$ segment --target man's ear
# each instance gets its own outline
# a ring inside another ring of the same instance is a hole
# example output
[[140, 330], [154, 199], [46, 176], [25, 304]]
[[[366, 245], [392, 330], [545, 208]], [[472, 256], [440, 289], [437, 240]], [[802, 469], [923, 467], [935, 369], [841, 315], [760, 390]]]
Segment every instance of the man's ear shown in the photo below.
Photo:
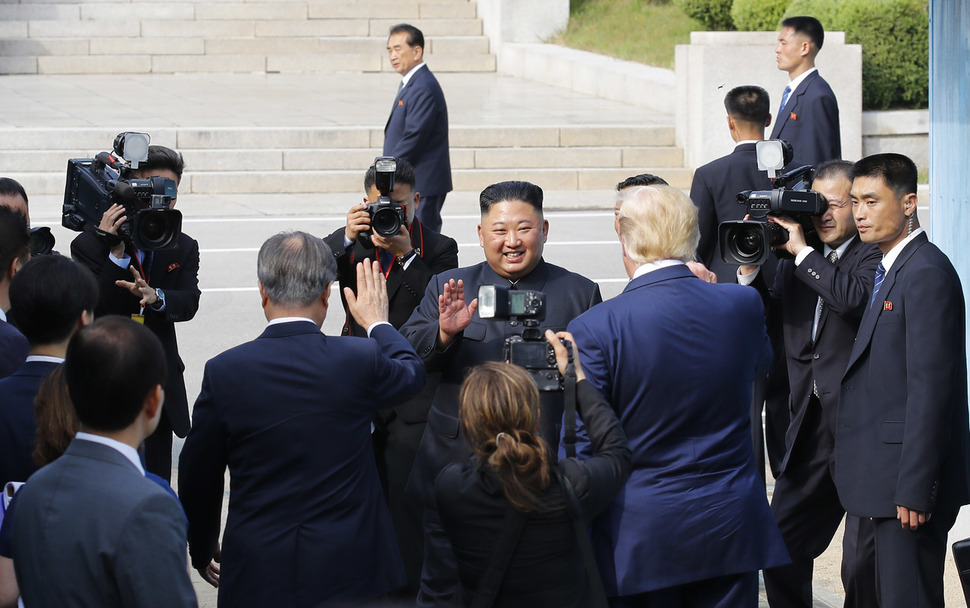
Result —
[[154, 421], [160, 416], [164, 399], [164, 388], [158, 383], [146, 398], [143, 407], [143, 412], [148, 421]]
[[418, 192], [414, 192], [413, 197], [414, 195], [414, 207], [415, 213], [419, 207], [420, 201], [420, 193]]
[[331, 288], [334, 282], [330, 282], [321, 296], [321, 300], [325, 311], [329, 308], [329, 300], [331, 292]]
[[16, 258], [11, 261], [9, 268], [4, 269], [4, 275], [3, 279], [10, 281], [17, 272], [19, 271], [23, 264], [19, 258]]
[[261, 281], [258, 281], [258, 290], [260, 295], [262, 307], [265, 309], [268, 303], [268, 297]]
[[771, 126], [772, 120], [772, 115], [769, 113], [765, 124], [765, 128], [767, 128]]

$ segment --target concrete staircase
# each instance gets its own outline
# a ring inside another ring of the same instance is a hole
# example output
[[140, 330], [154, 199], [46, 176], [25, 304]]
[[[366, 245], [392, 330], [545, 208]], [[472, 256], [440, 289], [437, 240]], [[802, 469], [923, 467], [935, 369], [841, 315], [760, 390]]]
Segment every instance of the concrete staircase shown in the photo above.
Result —
[[[246, 0], [111, 0], [68, 2], [57, 0], [0, 0], [0, 73], [13, 75], [7, 82], [22, 78], [76, 79], [78, 74], [123, 79], [132, 74], [166, 79], [233, 73], [307, 73], [371, 73], [371, 81], [391, 71], [384, 49], [389, 26], [410, 21], [425, 32], [429, 65], [437, 72], [494, 73], [496, 64], [473, 0], [250, 1]], [[0, 174], [20, 179], [31, 194], [63, 193], [66, 160], [105, 151], [119, 131], [139, 125], [166, 124], [170, 126], [149, 129], [154, 142], [183, 150], [189, 166], [180, 190], [201, 193], [280, 193], [359, 192], [362, 170], [382, 151], [383, 101], [394, 86], [383, 82], [381, 110], [361, 112], [360, 126], [307, 126], [305, 122], [262, 127], [259, 122], [236, 126], [229, 122], [105, 119], [82, 126], [49, 128], [35, 121], [20, 128], [0, 128]], [[451, 154], [455, 190], [477, 190], [502, 179], [524, 179], [558, 190], [610, 189], [626, 176], [645, 171], [660, 173], [677, 187], [688, 188], [691, 175], [683, 166], [683, 151], [675, 146], [673, 120], [659, 124], [582, 125], [582, 117], [570, 123], [512, 126], [485, 112], [464, 122], [451, 115]], [[274, 77], [260, 76], [253, 86], [270, 87]], [[452, 109], [460, 92], [446, 90]], [[76, 88], [79, 80], [64, 80]]]

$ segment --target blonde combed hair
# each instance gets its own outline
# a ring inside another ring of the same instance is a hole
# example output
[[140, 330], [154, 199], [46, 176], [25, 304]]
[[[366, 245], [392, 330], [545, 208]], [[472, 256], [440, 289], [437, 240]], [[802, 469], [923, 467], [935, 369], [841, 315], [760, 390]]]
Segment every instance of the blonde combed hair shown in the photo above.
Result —
[[619, 237], [628, 258], [639, 264], [647, 263], [665, 259], [676, 259], [685, 262], [692, 261], [700, 238], [697, 209], [691, 200], [679, 190], [662, 184], [628, 189], [620, 193], [619, 200], [621, 204], [617, 217]]

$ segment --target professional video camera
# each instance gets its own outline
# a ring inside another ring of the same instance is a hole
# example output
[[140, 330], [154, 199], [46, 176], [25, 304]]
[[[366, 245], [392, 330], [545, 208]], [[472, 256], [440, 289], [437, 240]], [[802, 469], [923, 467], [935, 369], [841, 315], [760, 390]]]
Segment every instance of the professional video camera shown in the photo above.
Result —
[[[555, 352], [551, 344], [547, 342], [539, 325], [545, 317], [546, 297], [544, 293], [530, 290], [515, 290], [495, 285], [483, 285], [479, 287], [478, 300], [478, 314], [483, 319], [521, 320], [523, 327], [522, 335], [506, 338], [504, 349], [504, 357], [506, 361], [523, 367], [534, 378], [539, 391], [559, 391], [563, 389], [563, 379], [558, 370]], [[566, 340], [562, 341], [571, 355], [571, 346]]]
[[[378, 201], [367, 204], [366, 209], [370, 217], [371, 230], [382, 237], [389, 237], [397, 235], [400, 231], [401, 227], [406, 221], [405, 209], [398, 203], [389, 199], [395, 184], [395, 175], [397, 168], [397, 162], [395, 157], [382, 157], [375, 158], [376, 178], [376, 187], [380, 194]], [[369, 230], [366, 234], [369, 241]]]
[[30, 229], [30, 240], [31, 256], [34, 257], [41, 255], [46, 255], [51, 253], [55, 244], [55, 238], [49, 227], [45, 226], [35, 227]]
[[169, 178], [153, 177], [146, 179], [137, 179], [129, 177], [148, 156], [149, 136], [142, 133], [127, 132], [117, 135], [113, 145], [114, 155], [103, 151], [94, 158], [69, 159], [65, 195], [62, 210], [62, 226], [77, 231], [82, 231], [88, 223], [98, 226], [105, 211], [114, 204], [124, 206], [127, 219], [119, 230], [119, 238], [142, 250], [157, 250], [177, 247], [183, 217], [179, 211], [171, 209], [171, 202], [177, 195], [175, 182]]
[[828, 204], [823, 196], [808, 189], [808, 184], [813, 177], [814, 167], [805, 165], [777, 176], [775, 172], [791, 162], [792, 153], [790, 143], [779, 140], [757, 142], [758, 169], [767, 171], [774, 189], [765, 191], [744, 191], [737, 194], [738, 203], [747, 205], [748, 220], [728, 221], [721, 223], [717, 228], [722, 260], [728, 264], [749, 265], [760, 265], [767, 261], [769, 252], [772, 248], [787, 243], [789, 236], [788, 231], [776, 224], [769, 221], [768, 216], [789, 216], [801, 224], [806, 235], [815, 231], [809, 218], [824, 214]]

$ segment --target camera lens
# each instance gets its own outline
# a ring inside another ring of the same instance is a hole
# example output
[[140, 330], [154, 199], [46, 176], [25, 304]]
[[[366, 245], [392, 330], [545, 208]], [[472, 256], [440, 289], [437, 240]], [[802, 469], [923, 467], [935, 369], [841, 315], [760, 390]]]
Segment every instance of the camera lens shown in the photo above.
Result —
[[371, 220], [372, 229], [379, 235], [386, 237], [395, 235], [400, 232], [401, 224], [400, 216], [393, 208], [385, 207], [376, 211]]
[[732, 242], [733, 247], [738, 254], [744, 259], [758, 257], [763, 247], [763, 240], [761, 231], [754, 227], [747, 226], [739, 230], [733, 235]]
[[181, 215], [179, 211], [167, 209], [150, 209], [137, 212], [132, 222], [132, 238], [136, 247], [143, 250], [155, 250], [173, 247], [177, 244], [181, 229]]

